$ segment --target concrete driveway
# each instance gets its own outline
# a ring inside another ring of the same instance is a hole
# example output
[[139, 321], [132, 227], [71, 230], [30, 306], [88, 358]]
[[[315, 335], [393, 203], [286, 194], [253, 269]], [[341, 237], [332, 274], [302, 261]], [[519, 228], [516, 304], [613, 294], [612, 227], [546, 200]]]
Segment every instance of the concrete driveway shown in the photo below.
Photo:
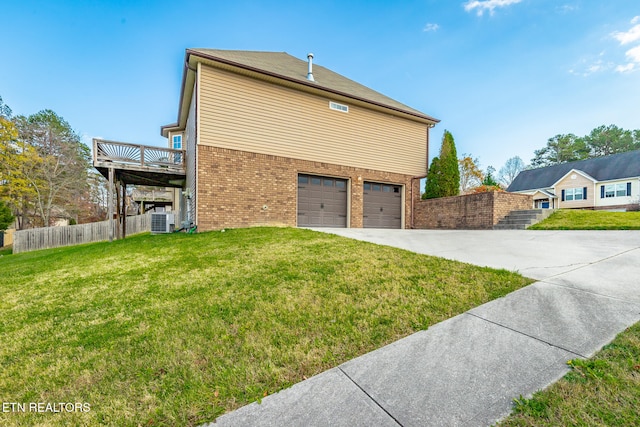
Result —
[[567, 373], [566, 360], [590, 356], [627, 327], [640, 320], [640, 231], [470, 231], [326, 229], [320, 231], [484, 266], [512, 270], [540, 281], [531, 285], [348, 362], [264, 399], [261, 404], [254, 403], [219, 418], [215, 426], [240, 425], [273, 426], [359, 426], [489, 426], [510, 412], [513, 399], [543, 388]]

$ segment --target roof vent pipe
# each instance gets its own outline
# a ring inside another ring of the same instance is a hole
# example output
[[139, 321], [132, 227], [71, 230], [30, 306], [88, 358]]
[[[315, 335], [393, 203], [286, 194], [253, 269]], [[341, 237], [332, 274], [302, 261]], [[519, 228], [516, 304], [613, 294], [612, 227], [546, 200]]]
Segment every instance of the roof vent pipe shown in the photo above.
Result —
[[307, 57], [308, 59], [308, 69], [307, 80], [311, 81], [315, 81], [313, 75], [312, 67], [313, 65], [313, 57], [314, 57], [313, 53], [308, 53]]

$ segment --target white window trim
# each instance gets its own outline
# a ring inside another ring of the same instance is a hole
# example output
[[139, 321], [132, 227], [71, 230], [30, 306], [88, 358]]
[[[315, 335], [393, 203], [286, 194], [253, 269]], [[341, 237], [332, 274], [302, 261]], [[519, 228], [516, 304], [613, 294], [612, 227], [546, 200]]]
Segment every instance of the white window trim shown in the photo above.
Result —
[[[627, 183], [613, 183], [611, 184], [604, 184], [604, 198], [606, 199], [620, 197], [627, 197], [631, 195], [627, 193]], [[618, 191], [624, 191], [624, 194], [620, 195], [619, 196]], [[611, 195], [607, 195], [608, 192]]]
[[[172, 138], [172, 148], [175, 149], [182, 149], [182, 135], [174, 135]], [[176, 148], [176, 142], [179, 142], [180, 148]], [[178, 141], [175, 140], [178, 139]]]
[[567, 202], [578, 202], [584, 200], [585, 200], [584, 195], [584, 188], [582, 187], [574, 187], [572, 188], [565, 188], [564, 191], [564, 201]]
[[578, 187], [574, 188], [569, 188], [565, 189], [565, 201], [579, 201], [584, 200], [583, 196], [584, 192], [583, 188], [581, 187]]

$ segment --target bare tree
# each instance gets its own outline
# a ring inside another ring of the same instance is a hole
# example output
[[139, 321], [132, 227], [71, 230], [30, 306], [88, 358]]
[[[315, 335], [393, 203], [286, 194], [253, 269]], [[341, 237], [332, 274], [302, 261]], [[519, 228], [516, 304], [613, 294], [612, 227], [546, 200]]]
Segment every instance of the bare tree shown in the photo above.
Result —
[[499, 181], [506, 189], [511, 183], [521, 171], [525, 169], [525, 166], [523, 161], [520, 157], [516, 156], [507, 160], [504, 166], [500, 169], [499, 174]]
[[52, 212], [54, 208], [68, 212], [76, 212], [82, 196], [87, 190], [87, 173], [89, 166], [89, 148], [81, 142], [79, 136], [73, 131], [68, 123], [54, 112], [50, 110], [44, 110], [28, 117], [20, 116], [15, 118], [19, 142], [24, 148], [37, 153], [37, 162], [31, 162], [32, 167], [25, 171], [24, 177], [33, 191], [33, 197], [32, 204], [35, 208], [37, 218], [42, 226], [49, 226], [52, 222]]

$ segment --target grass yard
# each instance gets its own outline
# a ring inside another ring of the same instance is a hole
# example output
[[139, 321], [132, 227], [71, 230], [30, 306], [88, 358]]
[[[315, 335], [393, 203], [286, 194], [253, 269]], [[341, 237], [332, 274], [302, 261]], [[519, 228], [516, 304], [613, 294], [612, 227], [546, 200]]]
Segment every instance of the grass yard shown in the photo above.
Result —
[[531, 230], [633, 230], [640, 229], [640, 211], [630, 212], [616, 212], [585, 210], [561, 209], [556, 211], [546, 219], [528, 228]]
[[606, 346], [592, 358], [588, 360], [577, 359], [570, 362], [572, 369], [565, 377], [545, 390], [537, 393], [530, 399], [517, 400], [514, 413], [499, 425], [503, 427], [560, 426], [618, 426], [623, 427], [640, 425], [640, 323], [631, 327], [621, 334], [610, 344]]
[[197, 234], [139, 235], [120, 241], [63, 248], [0, 257], [0, 402], [88, 403], [90, 412], [34, 413], [0, 412], [0, 425], [116, 425], [120, 426], [195, 425], [214, 420], [219, 415], [259, 399], [341, 363], [529, 284], [530, 280], [512, 272], [483, 268], [302, 229], [278, 228], [250, 228]]

